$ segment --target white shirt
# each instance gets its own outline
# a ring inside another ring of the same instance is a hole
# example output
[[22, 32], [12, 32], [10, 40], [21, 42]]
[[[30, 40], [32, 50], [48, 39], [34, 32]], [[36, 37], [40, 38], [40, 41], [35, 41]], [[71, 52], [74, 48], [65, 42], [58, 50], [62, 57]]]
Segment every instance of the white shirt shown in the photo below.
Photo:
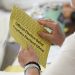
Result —
[[75, 75], [75, 33], [73, 34], [65, 39], [65, 40], [60, 50], [60, 51], [59, 55], [55, 58], [55, 62], [54, 60], [53, 63], [48, 67], [47, 68], [42, 74], [43, 75]]

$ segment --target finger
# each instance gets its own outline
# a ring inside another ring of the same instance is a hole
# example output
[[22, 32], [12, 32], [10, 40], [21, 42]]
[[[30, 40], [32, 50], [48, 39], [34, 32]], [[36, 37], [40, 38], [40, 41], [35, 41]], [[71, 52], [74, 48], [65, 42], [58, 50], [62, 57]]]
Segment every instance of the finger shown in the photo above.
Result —
[[28, 48], [28, 51], [32, 52], [34, 50], [30, 44], [29, 43], [27, 50]]
[[20, 54], [21, 55], [28, 50], [23, 50], [23, 49], [19, 52], [18, 56]]
[[40, 37], [41, 37], [50, 42], [50, 39], [52, 39], [52, 35], [48, 33], [44, 32], [41, 32], [39, 33]]
[[38, 22], [41, 23], [40, 21], [44, 21], [55, 22], [53, 20], [49, 19], [39, 19]]
[[39, 20], [38, 22], [42, 25], [46, 27], [48, 27], [54, 30], [54, 28], [57, 23], [52, 21], [44, 20]]
[[18, 55], [22, 55], [24, 53], [29, 51], [21, 46], [20, 49], [19, 53], [18, 54]]
[[27, 50], [25, 47], [24, 49], [21, 45], [20, 50], [21, 51], [22, 50], [23, 51]]

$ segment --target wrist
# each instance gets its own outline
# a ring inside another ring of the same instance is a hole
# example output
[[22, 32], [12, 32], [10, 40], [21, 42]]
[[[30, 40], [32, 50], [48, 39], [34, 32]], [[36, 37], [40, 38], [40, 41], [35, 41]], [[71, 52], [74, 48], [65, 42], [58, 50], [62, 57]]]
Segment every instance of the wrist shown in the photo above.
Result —
[[39, 75], [41, 70], [41, 69], [39, 64], [35, 62], [31, 62], [27, 63], [24, 67], [25, 71], [24, 69], [25, 74], [29, 73], [33, 73], [38, 72]]

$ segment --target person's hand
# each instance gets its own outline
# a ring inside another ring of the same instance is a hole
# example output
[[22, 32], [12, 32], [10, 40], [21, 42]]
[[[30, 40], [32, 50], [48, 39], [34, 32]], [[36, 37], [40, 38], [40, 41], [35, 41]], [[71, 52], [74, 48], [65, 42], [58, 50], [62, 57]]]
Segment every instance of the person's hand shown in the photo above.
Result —
[[48, 20], [39, 20], [38, 22], [45, 27], [47, 27], [51, 29], [52, 29], [52, 33], [44, 32], [40, 32], [39, 34], [40, 36], [48, 41], [53, 43], [54, 44], [61, 46], [65, 38], [64, 32], [62, 32], [61, 27], [56, 23], [52, 21]]
[[35, 52], [34, 53], [34, 49], [30, 46], [26, 49], [21, 49], [20, 53], [19, 51], [18, 59], [21, 66], [24, 67], [27, 63], [32, 62], [37, 62], [38, 64], [38, 58]]

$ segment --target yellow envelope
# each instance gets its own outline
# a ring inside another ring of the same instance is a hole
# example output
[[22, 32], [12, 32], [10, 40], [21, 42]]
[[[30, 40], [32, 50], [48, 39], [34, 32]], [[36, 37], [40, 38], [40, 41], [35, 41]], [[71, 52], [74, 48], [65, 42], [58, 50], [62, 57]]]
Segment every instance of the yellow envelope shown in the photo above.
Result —
[[44, 31], [46, 30], [40, 25], [39, 24], [36, 20], [33, 19], [26, 13], [21, 9], [17, 7], [14, 6], [11, 14], [10, 21], [10, 31], [12, 36], [13, 36], [17, 43], [19, 43], [22, 47], [26, 48], [28, 44], [31, 44], [35, 50], [36, 53], [39, 58], [39, 61], [41, 65], [45, 67], [46, 65], [47, 58], [50, 46], [50, 43], [43, 39], [38, 35], [39, 32]]

